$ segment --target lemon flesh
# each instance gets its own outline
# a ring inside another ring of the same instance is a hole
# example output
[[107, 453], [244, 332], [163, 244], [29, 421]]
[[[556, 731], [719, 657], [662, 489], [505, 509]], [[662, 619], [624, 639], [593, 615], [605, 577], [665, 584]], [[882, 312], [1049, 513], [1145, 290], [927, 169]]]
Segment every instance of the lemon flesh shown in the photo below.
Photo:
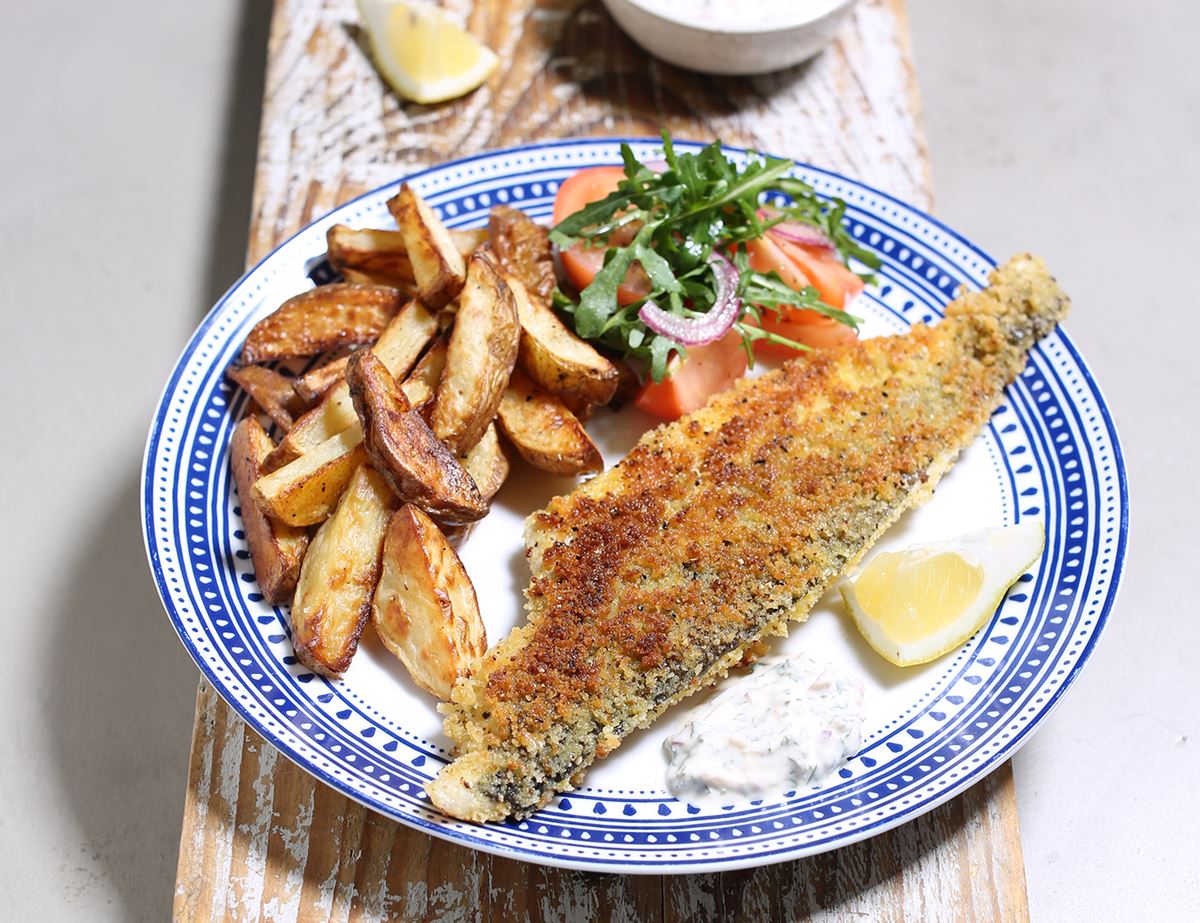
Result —
[[943, 543], [915, 546], [899, 552], [881, 552], [868, 561], [856, 577], [841, 586], [841, 592], [856, 626], [871, 646], [894, 665], [906, 666], [929, 662], [960, 646], [994, 613], [1010, 586], [1040, 557], [1045, 542], [1042, 522], [1031, 520], [1011, 527], [984, 529]]
[[377, 67], [392, 88], [402, 97], [424, 104], [440, 102], [461, 96], [480, 86], [497, 66], [498, 58], [492, 51], [459, 26], [440, 8], [418, 0], [359, 0], [359, 9]]

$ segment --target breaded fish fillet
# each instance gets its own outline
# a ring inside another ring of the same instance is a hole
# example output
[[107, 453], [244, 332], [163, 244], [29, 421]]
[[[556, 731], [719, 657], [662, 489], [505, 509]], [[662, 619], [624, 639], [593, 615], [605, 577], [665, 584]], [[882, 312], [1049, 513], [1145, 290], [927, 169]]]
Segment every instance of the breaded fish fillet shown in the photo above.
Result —
[[647, 433], [621, 463], [529, 517], [525, 537], [533, 578], [527, 593], [529, 620], [489, 653], [475, 674], [458, 682], [444, 711], [446, 732], [458, 747], [456, 760], [426, 787], [433, 802], [448, 814], [478, 822], [525, 816], [581, 780], [584, 770], [673, 703], [720, 680], [755, 641], [787, 632], [788, 619], [803, 619], [829, 586], [859, 559], [902, 513], [926, 500], [960, 452], [975, 439], [1026, 362], [1027, 352], [1065, 316], [1069, 302], [1040, 259], [1022, 254], [993, 272], [988, 289], [958, 297], [938, 325], [805, 356], [757, 379], [742, 381], [690, 416]]

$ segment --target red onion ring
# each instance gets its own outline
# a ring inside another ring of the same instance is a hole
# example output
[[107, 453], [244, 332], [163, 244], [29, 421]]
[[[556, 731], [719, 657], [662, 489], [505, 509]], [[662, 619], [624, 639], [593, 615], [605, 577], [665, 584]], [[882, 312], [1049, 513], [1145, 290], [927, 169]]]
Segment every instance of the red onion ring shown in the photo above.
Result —
[[726, 334], [738, 318], [741, 308], [741, 300], [737, 295], [739, 276], [737, 269], [726, 257], [714, 251], [707, 259], [712, 264], [717, 286], [716, 297], [713, 305], [707, 313], [699, 317], [687, 318], [666, 312], [651, 300], [647, 300], [639, 310], [639, 318], [654, 332], [668, 338], [685, 347], [702, 346], [716, 341]]
[[[797, 244], [829, 251], [835, 251], [835, 246], [821, 230], [811, 225], [792, 221], [783, 221], [769, 228], [767, 233]], [[759, 218], [766, 219], [777, 217], [779, 213], [766, 209], [759, 209]]]

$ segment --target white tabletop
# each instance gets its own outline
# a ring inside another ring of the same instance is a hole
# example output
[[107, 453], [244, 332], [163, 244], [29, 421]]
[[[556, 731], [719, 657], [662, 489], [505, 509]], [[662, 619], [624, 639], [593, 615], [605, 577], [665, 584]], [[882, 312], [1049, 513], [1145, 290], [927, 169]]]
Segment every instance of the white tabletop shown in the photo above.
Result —
[[[163, 920], [170, 904], [197, 674], [162, 614], [145, 562], [138, 513], [139, 464], [151, 410], [173, 361], [196, 322], [242, 268], [270, 4], [223, 0], [186, 4], [115, 0], [106, 4], [24, 5], [6, 12], [0, 35], [0, 158], [5, 336], [0, 562], [6, 656], [0, 674], [0, 724], [6, 735], [0, 782], [10, 807], [0, 817], [0, 919]], [[1200, 438], [1191, 404], [1200, 386], [1200, 321], [1184, 282], [1195, 264], [1200, 210], [1200, 75], [1192, 64], [1200, 14], [1187, 0], [1163, 0], [1140, 11], [1114, 0], [954, 4], [909, 0], [939, 215], [998, 257], [1023, 248], [1043, 254], [1075, 299], [1068, 329], [1092, 366], [1114, 409], [1132, 480], [1132, 542], [1125, 582], [1109, 630], [1077, 685], [1015, 763], [1031, 909], [1034, 920], [1163, 919], [1191, 905], [1200, 889], [1200, 707], [1200, 609], [1194, 592], [1198, 544], [1188, 522], [1200, 515]]]

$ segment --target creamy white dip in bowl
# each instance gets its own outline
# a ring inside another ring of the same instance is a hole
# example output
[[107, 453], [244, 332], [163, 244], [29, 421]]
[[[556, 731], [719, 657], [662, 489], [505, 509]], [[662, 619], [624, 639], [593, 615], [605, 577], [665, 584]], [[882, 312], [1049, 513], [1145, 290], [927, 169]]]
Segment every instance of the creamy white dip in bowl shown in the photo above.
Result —
[[830, 42], [856, 0], [603, 0], [615, 20], [640, 46], [659, 58], [688, 69], [717, 74], [759, 74], [790, 67], [814, 55]]

